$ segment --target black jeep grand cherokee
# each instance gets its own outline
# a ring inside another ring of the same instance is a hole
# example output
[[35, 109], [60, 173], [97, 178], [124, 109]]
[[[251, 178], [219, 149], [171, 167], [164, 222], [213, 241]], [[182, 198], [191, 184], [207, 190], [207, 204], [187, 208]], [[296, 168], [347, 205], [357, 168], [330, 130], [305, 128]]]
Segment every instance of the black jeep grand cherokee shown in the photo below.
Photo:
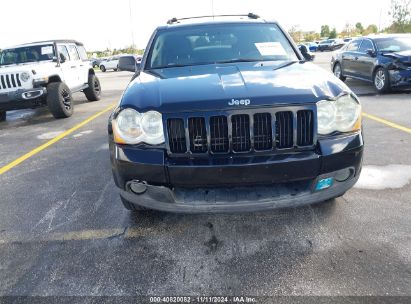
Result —
[[345, 84], [328, 72], [304, 60], [291, 38], [276, 22], [266, 22], [254, 14], [238, 18], [220, 18], [194, 23], [173, 19], [155, 31], [149, 43], [140, 68], [124, 93], [119, 104], [109, 119], [109, 140], [113, 175], [125, 208], [133, 210], [148, 208], [176, 212], [220, 212], [264, 210], [323, 201], [342, 195], [355, 184], [361, 171], [363, 144], [361, 128], [361, 107], [357, 98]]

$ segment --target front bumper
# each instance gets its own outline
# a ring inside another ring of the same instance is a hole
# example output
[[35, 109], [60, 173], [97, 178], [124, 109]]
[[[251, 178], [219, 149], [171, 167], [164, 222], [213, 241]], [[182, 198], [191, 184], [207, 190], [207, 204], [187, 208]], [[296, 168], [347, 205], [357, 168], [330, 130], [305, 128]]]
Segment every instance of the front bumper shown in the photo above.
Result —
[[411, 69], [406, 69], [408, 70], [389, 70], [390, 80], [391, 87], [400, 88], [411, 88]]
[[46, 88], [40, 87], [39, 88], [25, 89], [20, 89], [12, 92], [4, 93], [0, 93], [0, 110], [15, 110], [27, 108], [34, 106], [38, 101], [43, 99], [47, 92]]
[[[216, 159], [206, 159], [201, 161], [185, 159], [181, 160], [169, 159], [162, 150], [147, 150], [125, 146], [119, 146], [110, 141], [110, 147], [113, 173], [116, 184], [120, 189], [120, 196], [137, 205], [165, 211], [190, 213], [207, 212], [234, 212], [253, 211], [295, 206], [323, 201], [339, 196], [352, 187], [360, 176], [363, 150], [363, 140], [361, 132], [349, 135], [319, 139], [317, 151], [305, 151], [267, 156], [257, 156], [227, 157]], [[349, 169], [351, 173], [348, 179], [339, 182], [334, 177], [334, 182], [329, 188], [322, 190], [315, 190], [316, 183], [320, 180], [336, 176], [342, 169]], [[145, 182], [145, 191], [141, 194], [134, 194], [129, 185], [135, 181]]]

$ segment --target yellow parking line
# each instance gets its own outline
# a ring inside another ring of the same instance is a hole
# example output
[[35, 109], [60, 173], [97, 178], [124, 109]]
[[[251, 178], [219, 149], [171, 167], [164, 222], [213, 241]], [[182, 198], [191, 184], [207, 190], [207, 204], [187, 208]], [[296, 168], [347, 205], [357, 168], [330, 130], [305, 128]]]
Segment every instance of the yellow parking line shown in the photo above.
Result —
[[411, 134], [411, 128], [408, 128], [404, 126], [397, 124], [376, 116], [369, 114], [363, 112], [362, 115], [363, 116], [365, 117], [381, 123], [391, 127]]
[[34, 149], [18, 158], [10, 163], [0, 168], [0, 176], [23, 162], [33, 156], [44, 150], [48, 147], [54, 144], [77, 130], [98, 117], [107, 112], [113, 109], [115, 105], [114, 103], [105, 109], [93, 115], [66, 131]]

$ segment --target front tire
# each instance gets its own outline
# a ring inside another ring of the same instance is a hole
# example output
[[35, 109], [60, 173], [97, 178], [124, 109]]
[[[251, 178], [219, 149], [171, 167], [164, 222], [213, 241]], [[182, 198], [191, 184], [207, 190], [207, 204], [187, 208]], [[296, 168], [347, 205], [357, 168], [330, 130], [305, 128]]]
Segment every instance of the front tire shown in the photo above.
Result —
[[120, 195], [120, 198], [122, 202], [124, 207], [128, 210], [133, 211], [145, 211], [150, 209], [144, 208], [146, 207], [136, 205], [127, 200]]
[[90, 74], [88, 78], [88, 88], [84, 90], [84, 93], [88, 101], [96, 101], [100, 100], [101, 90], [101, 86], [99, 80], [97, 76], [93, 74]]
[[0, 111], [0, 122], [5, 121], [6, 120], [7, 112], [5, 111]]
[[334, 66], [333, 71], [334, 75], [342, 81], [345, 81], [346, 79], [346, 77], [342, 75], [342, 69], [340, 63], [336, 63]]
[[59, 82], [50, 83], [47, 87], [47, 104], [50, 111], [55, 118], [65, 118], [70, 117], [73, 113], [73, 101], [70, 89], [68, 87], [65, 83]]
[[387, 71], [384, 68], [380, 67], [375, 70], [373, 78], [373, 83], [376, 90], [380, 93], [385, 93], [389, 91], [390, 90], [390, 86], [389, 75]]
[[106, 72], [106, 69], [104, 65], [102, 65], [101, 67], [100, 65], [100, 69], [102, 72]]

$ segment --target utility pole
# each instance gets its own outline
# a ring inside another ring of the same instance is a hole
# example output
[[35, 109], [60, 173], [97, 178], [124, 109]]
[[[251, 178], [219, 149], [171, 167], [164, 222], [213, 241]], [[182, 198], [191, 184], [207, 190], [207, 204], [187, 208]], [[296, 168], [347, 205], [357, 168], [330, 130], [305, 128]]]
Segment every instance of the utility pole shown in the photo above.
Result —
[[378, 32], [381, 32], [381, 21], [382, 9], [381, 7], [380, 12], [379, 21]]
[[130, 24], [131, 35], [132, 43], [132, 48], [135, 49], [134, 32], [134, 28], [132, 20], [132, 11], [131, 0], [129, 0], [129, 8]]
[[213, 20], [215, 15], [214, 10], [214, 0], [211, 0], [212, 12]]

